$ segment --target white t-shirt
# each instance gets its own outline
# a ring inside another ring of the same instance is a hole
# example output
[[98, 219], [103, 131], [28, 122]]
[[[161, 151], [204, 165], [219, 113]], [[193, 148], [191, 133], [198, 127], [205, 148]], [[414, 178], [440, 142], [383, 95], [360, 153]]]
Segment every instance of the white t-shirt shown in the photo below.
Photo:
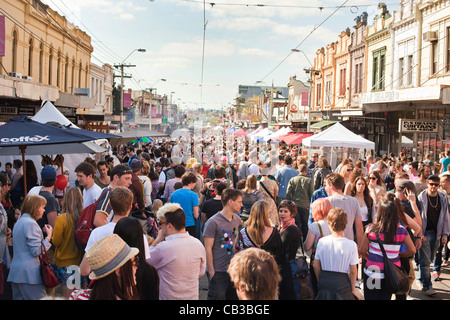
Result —
[[31, 188], [29, 192], [27, 193], [30, 194], [35, 194], [39, 195], [40, 189], [41, 191], [42, 186], [36, 186], [32, 188]]
[[83, 191], [83, 208], [85, 208], [96, 201], [97, 201], [100, 196], [102, 192], [102, 189], [98, 185], [94, 183], [94, 185], [90, 188], [88, 189], [84, 188]]
[[[86, 245], [85, 252], [87, 252], [92, 245], [97, 241], [105, 237], [114, 233], [114, 229], [116, 225], [116, 222], [110, 222], [106, 224], [97, 228], [93, 229]], [[148, 259], [150, 258], [148, 241], [145, 235], [143, 235], [144, 239], [145, 256], [147, 260]]]
[[359, 203], [357, 199], [351, 196], [347, 195], [333, 195], [326, 198], [331, 202], [333, 208], [341, 208], [346, 212], [347, 216], [347, 223], [346, 228], [344, 231], [344, 236], [350, 240], [354, 240], [354, 236], [353, 225], [356, 218], [360, 218], [362, 217], [360, 208]]
[[250, 174], [255, 174], [253, 175], [259, 176], [260, 174], [260, 170], [258, 165], [253, 163], [249, 166], [249, 170]]
[[324, 237], [319, 240], [315, 256], [316, 260], [320, 260], [322, 270], [327, 271], [331, 271], [344, 273], [348, 273], [350, 269], [350, 265], [357, 265], [359, 261], [357, 245], [355, 242], [344, 237], [342, 238], [337, 238], [330, 235]]
[[159, 174], [159, 178], [158, 182], [161, 183], [165, 183], [166, 181], [166, 177], [165, 172], [162, 171], [166, 168], [164, 168]]

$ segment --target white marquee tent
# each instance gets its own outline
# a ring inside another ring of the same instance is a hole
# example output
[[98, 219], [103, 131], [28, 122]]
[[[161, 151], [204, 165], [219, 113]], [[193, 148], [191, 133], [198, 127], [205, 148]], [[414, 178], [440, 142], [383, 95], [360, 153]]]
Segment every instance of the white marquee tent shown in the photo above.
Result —
[[307, 138], [303, 139], [302, 144], [307, 147], [313, 148], [324, 147], [341, 147], [348, 148], [371, 149], [375, 149], [375, 143], [364, 138], [354, 133], [339, 123], [337, 123], [332, 126], [324, 131]]

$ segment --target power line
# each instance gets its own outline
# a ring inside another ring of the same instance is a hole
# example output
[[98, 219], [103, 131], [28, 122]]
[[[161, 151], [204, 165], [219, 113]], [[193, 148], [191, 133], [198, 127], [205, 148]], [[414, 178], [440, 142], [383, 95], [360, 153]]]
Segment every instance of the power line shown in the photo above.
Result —
[[207, 26], [206, 15], [206, 4], [205, 0], [203, 2], [203, 36], [202, 53], [202, 57], [201, 74], [201, 78], [200, 97], [200, 103], [202, 103], [203, 93], [203, 84], [204, 68], [205, 48], [206, 27]]
[[[294, 48], [297, 49], [313, 34], [313, 33], [329, 19], [340, 9], [349, 1], [347, 0], [346, 1], [334, 11], [324, 20], [317, 26], [315, 26], [311, 32]], [[262, 82], [282, 64], [286, 61], [289, 56], [294, 52], [290, 51], [290, 53], [276, 66], [265, 76], [260, 80]]]
[[[260, 4], [240, 3], [226, 3], [210, 2], [208, 3], [211, 7], [218, 6], [232, 6], [253, 7], [257, 7], [262, 8], [266, 7], [283, 8], [287, 8], [310, 9], [317, 9], [321, 10], [325, 9], [342, 8], [348, 8], [369, 7], [377, 4], [367, 4], [342, 6], [318, 6], [296, 5], [288, 5], [270, 4], [266, 4], [258, 3]], [[204, 1], [196, 0], [179, 0], [183, 2], [198, 3], [204, 3]], [[397, 5], [395, 4], [386, 4], [389, 5]]]
[[[79, 21], [84, 28], [96, 39], [97, 39], [96, 43], [100, 44], [102, 45], [98, 47], [98, 49], [103, 49], [102, 46], [103, 46], [106, 51], [103, 52], [108, 55], [109, 55], [109, 58], [114, 58], [111, 60], [116, 60], [122, 61], [123, 59], [117, 54], [110, 49], [105, 45], [103, 43], [85, 24], [81, 21], [65, 3], [64, 1], [60, 0], [60, 1], [67, 9], [72, 15], [75, 19]], [[64, 11], [59, 8], [53, 1], [54, 0], [50, 0], [55, 6], [55, 7], [63, 13]]]

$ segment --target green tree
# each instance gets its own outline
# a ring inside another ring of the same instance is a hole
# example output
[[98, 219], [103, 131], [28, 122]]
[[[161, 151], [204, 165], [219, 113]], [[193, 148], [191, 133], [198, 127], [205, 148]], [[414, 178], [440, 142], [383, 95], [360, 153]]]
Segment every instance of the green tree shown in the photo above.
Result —
[[120, 104], [121, 96], [121, 89], [120, 84], [116, 86], [115, 80], [113, 83], [113, 89], [112, 93], [113, 97], [113, 109], [112, 114], [115, 115], [120, 115], [121, 111], [121, 102]]

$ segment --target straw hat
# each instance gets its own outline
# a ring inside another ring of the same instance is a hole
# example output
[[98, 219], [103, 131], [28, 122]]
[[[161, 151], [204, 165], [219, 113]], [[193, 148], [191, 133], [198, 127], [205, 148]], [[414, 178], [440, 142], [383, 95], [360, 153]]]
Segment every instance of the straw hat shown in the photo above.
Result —
[[102, 278], [110, 274], [125, 264], [126, 262], [139, 253], [139, 249], [130, 247], [123, 241], [121, 237], [116, 234], [112, 234], [95, 242], [86, 253], [86, 258], [92, 271], [89, 275], [90, 280], [94, 280]]

